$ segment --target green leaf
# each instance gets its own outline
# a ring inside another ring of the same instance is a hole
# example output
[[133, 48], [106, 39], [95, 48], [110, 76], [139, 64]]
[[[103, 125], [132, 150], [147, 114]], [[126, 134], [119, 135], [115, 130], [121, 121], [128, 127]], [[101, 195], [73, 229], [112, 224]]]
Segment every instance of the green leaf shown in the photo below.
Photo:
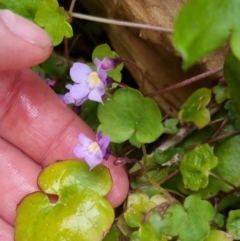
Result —
[[171, 135], [178, 133], [178, 131], [177, 124], [179, 123], [178, 119], [168, 119], [164, 121], [164, 133], [169, 134], [173, 134]]
[[214, 86], [213, 90], [212, 90], [215, 95], [215, 99], [218, 104], [222, 103], [223, 102], [227, 99], [230, 99], [230, 94], [229, 89], [225, 84], [221, 83], [217, 84], [219, 85]]
[[139, 230], [134, 232], [131, 236], [130, 239], [130, 241], [145, 241], [149, 240], [154, 241], [168, 241], [167, 237], [166, 236], [162, 236], [160, 239], [156, 234], [155, 231], [152, 226], [148, 223], [144, 223], [144, 224], [140, 226]]
[[183, 64], [184, 68], [188, 68], [205, 56], [220, 47], [228, 38], [230, 35], [230, 46], [235, 56], [240, 59], [240, 29], [239, 25], [240, 7], [240, 0], [230, 0], [226, 1], [218, 0], [192, 0], [183, 6], [176, 19], [174, 29], [173, 40], [175, 47], [180, 53], [184, 62]]
[[167, 149], [163, 151], [159, 150], [156, 150], [153, 155], [153, 157], [154, 161], [160, 164], [163, 164], [169, 161], [171, 161], [172, 158], [177, 155], [180, 156], [184, 155], [185, 153], [184, 149], [180, 147], [176, 147], [178, 148], [172, 146]]
[[209, 236], [203, 241], [232, 241], [233, 239], [233, 237], [227, 233], [219, 230], [211, 230]]
[[80, 117], [95, 131], [97, 131], [97, 129], [100, 123], [99, 122], [97, 115], [97, 111], [99, 103], [94, 101], [88, 100], [84, 102], [81, 107]]
[[195, 149], [191, 150], [185, 154], [180, 162], [180, 170], [183, 177], [183, 182], [186, 188], [196, 191], [207, 186], [208, 184], [208, 177], [211, 169], [217, 166], [218, 162], [218, 158], [213, 154], [213, 147], [211, 147], [207, 144], [202, 145], [198, 146]]
[[103, 131], [103, 135], [109, 135], [112, 142], [120, 143], [130, 139], [132, 135], [136, 135], [136, 140], [141, 143], [150, 143], [154, 141], [161, 135], [163, 131], [163, 127], [161, 123], [162, 117], [159, 109], [157, 105], [153, 99], [149, 98], [144, 98], [142, 94], [138, 91], [134, 89], [127, 88], [123, 88], [115, 91], [112, 98], [106, 98], [104, 101], [104, 105], [99, 105], [98, 110], [98, 117], [101, 124], [98, 129]]
[[119, 234], [117, 230], [113, 227], [111, 227], [110, 231], [107, 233], [103, 240], [104, 241], [119, 241]]
[[179, 111], [178, 116], [179, 120], [182, 120], [186, 122], [193, 122], [198, 128], [202, 128], [206, 126], [210, 121], [210, 113], [208, 109], [206, 107], [210, 101], [211, 99], [211, 90], [207, 88], [201, 88], [194, 92], [187, 100], [181, 108], [180, 113]]
[[144, 223], [143, 216], [144, 218], [144, 212], [146, 212], [150, 210], [156, 206], [161, 204], [162, 203], [166, 202], [166, 200], [163, 196], [159, 195], [155, 195], [149, 199], [148, 195], [144, 193], [133, 193], [128, 196], [127, 207], [127, 209], [124, 215], [125, 220], [128, 225], [133, 228], [139, 227], [140, 225]]
[[163, 229], [165, 235], [170, 236], [178, 236], [180, 241], [201, 241], [208, 237], [210, 231], [210, 227], [209, 222], [213, 219], [215, 215], [215, 211], [210, 202], [201, 200], [199, 195], [190, 195], [185, 199], [184, 203], [184, 207], [179, 204], [175, 204], [169, 207], [167, 211], [164, 216], [165, 227]]
[[[93, 240], [100, 241], [109, 229], [114, 219], [114, 212], [112, 207], [108, 201], [102, 197], [110, 191], [112, 184], [111, 177], [108, 169], [101, 165], [97, 166], [90, 172], [87, 163], [79, 161], [69, 160], [56, 162], [43, 169], [38, 178], [38, 185], [41, 191], [30, 194], [22, 200], [17, 209], [15, 241], [20, 241], [33, 240], [37, 241], [48, 240], [72, 240], [91, 241]], [[58, 200], [52, 203], [49, 199], [48, 194], [58, 195]]]
[[224, 76], [226, 80], [230, 93], [232, 102], [234, 105], [237, 115], [237, 126], [239, 130], [240, 128], [240, 105], [239, 100], [240, 80], [240, 60], [235, 57], [232, 53], [230, 53], [225, 60], [224, 67]]
[[25, 18], [29, 19], [30, 21], [34, 21], [35, 16], [38, 9], [41, 3], [41, 0], [17, 0], [19, 1], [11, 0], [0, 0], [0, 9], [7, 9], [12, 11], [20, 15]]
[[68, 16], [64, 9], [65, 8], [59, 7], [58, 0], [42, 0], [35, 17], [35, 22], [46, 30], [47, 33], [52, 37], [53, 41], [53, 45], [55, 46], [61, 43], [64, 37], [64, 36], [68, 38], [72, 37], [73, 33], [71, 25], [67, 22], [68, 18]]
[[[102, 44], [98, 46], [94, 49], [94, 50], [92, 54], [92, 60], [94, 61], [95, 58], [97, 58], [100, 60], [102, 60], [107, 57], [110, 58], [115, 58], [119, 57], [117, 53], [111, 50], [110, 46], [107, 44]], [[119, 65], [113, 70], [107, 71], [107, 75], [117, 82], [121, 82], [122, 78], [121, 69], [122, 71], [124, 64], [123, 66], [123, 63]], [[118, 84], [114, 83], [112, 85], [113, 88], [117, 87], [117, 85]]]
[[229, 215], [227, 221], [227, 230], [229, 233], [230, 234], [234, 237], [234, 240], [240, 240], [240, 210], [233, 210], [229, 212]]

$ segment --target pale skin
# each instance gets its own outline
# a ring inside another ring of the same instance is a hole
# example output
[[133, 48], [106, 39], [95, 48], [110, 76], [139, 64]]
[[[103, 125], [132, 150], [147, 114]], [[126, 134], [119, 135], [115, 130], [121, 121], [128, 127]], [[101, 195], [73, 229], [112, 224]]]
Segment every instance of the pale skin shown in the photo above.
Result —
[[[75, 158], [72, 151], [73, 147], [78, 143], [78, 134], [83, 133], [94, 140], [96, 134], [76, 115], [66, 106], [43, 80], [28, 68], [42, 62], [49, 57], [52, 51], [51, 40], [47, 34], [37, 26], [8, 11], [0, 10], [0, 104], [0, 219], [0, 241], [14, 241], [14, 222], [16, 215], [16, 207], [23, 197], [29, 193], [39, 190], [36, 183], [37, 177], [42, 168], [57, 160], [59, 160]], [[115, 166], [113, 164], [114, 157], [111, 156], [108, 160], [102, 163], [109, 168], [113, 179], [113, 186], [107, 198], [114, 207], [118, 206], [125, 200], [128, 190], [128, 179], [124, 168]]]

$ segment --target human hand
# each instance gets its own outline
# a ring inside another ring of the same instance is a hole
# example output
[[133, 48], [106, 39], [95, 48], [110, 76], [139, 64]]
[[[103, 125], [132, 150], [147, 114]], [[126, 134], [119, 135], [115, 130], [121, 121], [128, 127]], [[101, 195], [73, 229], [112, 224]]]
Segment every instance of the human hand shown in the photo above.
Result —
[[[25, 195], [38, 190], [37, 183], [37, 177], [42, 168], [57, 160], [59, 160], [75, 158], [72, 151], [74, 146], [78, 143], [78, 134], [83, 133], [94, 140], [96, 134], [59, 99], [55, 93], [47, 86], [43, 80], [27, 67], [36, 65], [43, 61], [51, 54], [52, 50], [51, 40], [48, 36], [42, 29], [26, 20], [6, 10], [0, 10], [0, 113], [0, 241], [14, 241], [14, 220], [16, 216], [16, 208], [18, 204]], [[124, 169], [113, 165], [113, 157], [110, 157], [108, 161], [102, 163], [109, 168], [113, 179], [113, 187], [107, 198], [111, 203], [115, 207], [122, 203], [127, 194], [128, 188], [128, 179]]]

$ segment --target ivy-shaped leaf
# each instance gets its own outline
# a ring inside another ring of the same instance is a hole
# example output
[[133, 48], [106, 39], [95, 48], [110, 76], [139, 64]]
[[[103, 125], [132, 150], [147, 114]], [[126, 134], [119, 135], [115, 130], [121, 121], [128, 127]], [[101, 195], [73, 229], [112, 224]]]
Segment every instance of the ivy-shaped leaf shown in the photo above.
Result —
[[209, 222], [213, 219], [215, 215], [215, 211], [210, 202], [201, 200], [200, 196], [196, 195], [191, 195], [186, 198], [184, 202], [184, 206], [179, 204], [175, 204], [169, 207], [163, 218], [165, 225], [163, 229], [164, 234], [168, 236], [178, 236], [180, 241], [201, 241], [208, 237], [210, 231], [210, 227]]
[[229, 89], [225, 84], [221, 83], [217, 84], [219, 85], [214, 86], [213, 90], [212, 90], [215, 95], [215, 99], [218, 104], [222, 103], [223, 102], [227, 99], [230, 99], [230, 94]]
[[198, 128], [202, 128], [206, 126], [210, 121], [210, 113], [208, 109], [206, 107], [210, 101], [211, 99], [211, 90], [207, 88], [201, 88], [194, 92], [187, 100], [181, 108], [181, 109], [178, 114], [179, 121], [180, 120], [182, 120], [186, 122], [193, 122]]
[[[127, 206], [127, 210], [124, 214], [124, 218], [126, 222], [131, 228], [135, 228], [139, 227], [139, 230], [133, 232], [130, 238], [131, 241], [144, 241], [148, 236], [148, 240], [157, 241], [165, 241], [166, 237], [162, 235], [162, 231], [161, 230], [157, 230], [146, 220], [144, 220], [144, 213], [149, 211], [153, 208], [165, 202], [166, 202], [166, 200], [163, 196], [159, 195], [154, 196], [149, 199], [148, 195], [147, 195], [143, 193], [133, 193], [128, 196]], [[152, 219], [156, 220], [156, 217], [153, 216]], [[159, 213], [157, 218], [160, 218]], [[158, 224], [161, 225], [161, 223]]]
[[[37, 241], [48, 240], [64, 240], [101, 241], [111, 226], [114, 219], [114, 212], [112, 207], [108, 201], [103, 197], [108, 193], [111, 188], [112, 183], [110, 174], [107, 168], [101, 165], [96, 167], [90, 172], [88, 165], [84, 162], [71, 160], [67, 161], [61, 161], [54, 163], [43, 169], [38, 178], [38, 185], [41, 191], [30, 194], [23, 199], [18, 206], [17, 211], [15, 240], [20, 241], [33, 240]], [[48, 195], [58, 195], [58, 200], [53, 204], [49, 199]]]
[[191, 66], [199, 60], [219, 47], [230, 37], [230, 46], [235, 56], [240, 60], [240, 29], [239, 25], [240, 7], [240, 0], [230, 0], [226, 1], [218, 0], [191, 0], [184, 6], [177, 16], [174, 28], [173, 42], [176, 48], [180, 53], [184, 61], [183, 68], [187, 68]]
[[132, 135], [136, 135], [136, 140], [141, 143], [150, 143], [154, 141], [161, 135], [163, 131], [163, 127], [161, 123], [162, 118], [161, 113], [156, 103], [153, 99], [146, 97], [146, 98], [138, 91], [134, 89], [126, 88], [122, 88], [115, 91], [112, 98], [106, 98], [103, 105], [99, 105], [98, 110], [98, 117], [101, 124], [98, 129], [103, 131], [103, 135], [109, 135], [112, 142], [120, 143], [130, 139]]
[[237, 120], [236, 125], [240, 130], [240, 106], [239, 99], [240, 79], [240, 60], [236, 58], [233, 54], [230, 53], [225, 60], [224, 67], [224, 76], [226, 80], [230, 93], [232, 102], [235, 108], [237, 116]]
[[229, 234], [225, 232], [218, 230], [211, 230], [209, 236], [203, 241], [233, 241], [233, 237]]
[[0, 0], [0, 9], [6, 9], [10, 10], [15, 13], [20, 15], [25, 18], [30, 19], [28, 20], [34, 21], [35, 16], [38, 9], [41, 3], [41, 0], [16, 0], [18, 1], [12, 0]]
[[169, 134], [173, 134], [171, 135], [178, 133], [178, 131], [177, 124], [179, 123], [178, 119], [168, 119], [164, 121], [164, 133]]
[[53, 45], [55, 46], [61, 43], [64, 37], [64, 36], [68, 38], [72, 37], [73, 33], [71, 25], [67, 22], [68, 18], [68, 16], [64, 9], [65, 8], [59, 7], [58, 0], [42, 0], [40, 6], [37, 11], [34, 21], [40, 26], [44, 28], [52, 38], [53, 40]]
[[185, 154], [180, 162], [180, 170], [183, 177], [183, 182], [186, 188], [188, 188], [194, 191], [196, 191], [207, 186], [208, 184], [208, 178], [210, 170], [217, 166], [218, 162], [218, 158], [214, 155], [213, 151], [213, 147], [211, 147], [207, 144], [202, 145], [198, 146], [195, 149], [191, 150]]
[[[95, 58], [99, 58], [97, 59], [102, 60], [107, 57], [110, 58], [117, 58], [119, 57], [117, 53], [111, 50], [110, 46], [107, 44], [100, 44], [102, 45], [98, 45], [94, 50], [92, 54], [92, 60], [93, 62]], [[122, 78], [121, 70], [122, 70], [124, 65], [123, 64], [119, 64], [115, 69], [108, 71], [107, 70], [107, 75], [117, 82], [121, 82]], [[113, 88], [117, 87], [117, 85], [118, 84], [114, 83], [112, 85]]]
[[229, 234], [231, 234], [234, 238], [234, 240], [240, 240], [240, 210], [233, 210], [229, 212], [229, 215], [227, 221], [227, 230]]

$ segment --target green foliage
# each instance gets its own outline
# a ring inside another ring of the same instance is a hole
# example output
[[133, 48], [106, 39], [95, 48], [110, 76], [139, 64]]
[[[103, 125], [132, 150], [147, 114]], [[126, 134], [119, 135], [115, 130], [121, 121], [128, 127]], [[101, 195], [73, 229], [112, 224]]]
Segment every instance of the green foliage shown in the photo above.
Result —
[[210, 227], [209, 222], [213, 219], [215, 215], [215, 211], [211, 204], [207, 201], [203, 201], [198, 195], [191, 195], [186, 198], [184, 202], [184, 206], [177, 204], [170, 206], [164, 216], [165, 225], [163, 230], [166, 236], [178, 236], [180, 241], [201, 241], [208, 237], [210, 231]]
[[232, 241], [233, 239], [233, 237], [227, 233], [219, 230], [211, 230], [209, 236], [203, 241]]
[[178, 148], [172, 146], [167, 149], [163, 151], [159, 150], [156, 150], [153, 155], [154, 161], [160, 164], [163, 164], [169, 161], [171, 162], [172, 158], [177, 155], [180, 156], [184, 155], [185, 153], [184, 149], [180, 147], [176, 147]]
[[240, 210], [233, 210], [229, 212], [229, 216], [227, 220], [227, 230], [229, 233], [230, 234], [234, 237], [234, 240], [240, 240]]
[[20, 15], [25, 18], [30, 19], [28, 20], [34, 21], [35, 16], [38, 9], [41, 3], [41, 0], [17, 0], [19, 1], [11, 0], [7, 0], [9, 1], [4, 0], [0, 0], [0, 9], [7, 9], [12, 11]]
[[180, 170], [183, 177], [183, 182], [186, 188], [188, 188], [194, 191], [196, 191], [207, 186], [208, 184], [208, 177], [211, 169], [217, 166], [218, 162], [218, 161], [217, 157], [213, 154], [213, 148], [208, 145], [209, 144], [205, 144], [203, 145], [197, 146], [195, 149], [191, 150], [184, 155], [180, 163]]
[[[107, 57], [110, 58], [117, 58], [119, 57], [117, 53], [111, 50], [111, 49], [108, 44], [101, 44], [103, 45], [98, 45], [94, 50], [92, 54], [92, 60], [94, 61], [95, 58], [97, 58], [100, 60], [102, 60]], [[115, 69], [108, 71], [107, 72], [108, 76], [114, 79], [116, 81], [121, 83], [122, 77], [121, 71], [124, 65], [123, 64], [119, 64]], [[112, 87], [114, 88], [117, 87], [117, 86], [118, 85], [113, 83]]]
[[57, 0], [21, 0], [17, 1], [11, 0], [10, 1], [0, 0], [0, 9], [8, 9], [34, 22], [45, 29], [51, 37], [53, 41], [54, 46], [60, 44], [64, 36], [68, 38], [72, 37], [73, 33], [71, 25], [67, 22], [68, 16], [64, 9], [61, 6], [60, 8]]
[[[16, 229], [15, 240], [18, 241], [32, 240], [41, 241], [44, 239], [49, 240], [80, 240], [84, 241], [101, 240], [106, 232], [110, 227], [114, 218], [114, 212], [109, 202], [103, 198], [109, 191], [112, 185], [111, 177], [108, 169], [101, 165], [97, 166], [91, 171], [86, 163], [78, 161], [70, 160], [56, 162], [43, 169], [38, 178], [38, 185], [41, 191], [30, 194], [22, 200], [17, 209], [18, 215], [16, 219]], [[56, 203], [51, 203], [48, 194], [57, 195], [58, 199]]]
[[51, 55], [48, 59], [41, 64], [32, 68], [35, 72], [39, 71], [41, 72], [41, 76], [43, 79], [47, 77], [53, 79], [59, 78], [61, 76], [67, 71], [67, 65], [68, 64], [64, 63], [59, 66], [57, 65], [58, 61], [58, 60], [56, 57], [52, 56]]
[[138, 91], [133, 89], [127, 88], [122, 88], [114, 92], [112, 98], [108, 98], [104, 100], [104, 105], [99, 105], [98, 110], [98, 116], [100, 123], [99, 130], [102, 130], [104, 135], [109, 135], [112, 142], [120, 143], [130, 139], [132, 135], [136, 135], [136, 140], [141, 143], [150, 143], [154, 141], [161, 135], [163, 131], [163, 127], [161, 123], [162, 117], [159, 109], [155, 101], [150, 98], [144, 98], [142, 94]]
[[173, 40], [175, 47], [180, 53], [184, 61], [183, 68], [188, 68], [205, 56], [220, 47], [228, 38], [230, 35], [230, 46], [235, 56], [240, 60], [240, 30], [239, 26], [240, 6], [240, 0], [234, 0], [225, 1], [219, 0], [191, 0], [182, 8], [177, 17], [175, 22]]
[[[133, 228], [137, 228], [140, 227], [138, 231], [133, 232], [130, 238], [131, 241], [139, 241], [150, 240], [157, 241], [162, 237], [162, 233], [160, 232], [161, 233], [156, 232], [154, 228], [148, 221], [144, 221], [144, 213], [148, 212], [149, 211], [158, 205], [162, 204], [166, 202], [166, 200], [163, 196], [159, 195], [156, 195], [149, 199], [149, 198], [146, 194], [142, 193], [133, 193], [128, 196], [127, 206], [127, 210], [124, 214], [124, 218], [126, 222], [129, 226]], [[152, 221], [157, 218], [155, 217], [152, 217]], [[159, 215], [156, 217], [159, 218]], [[164, 239], [161, 240], [165, 240], [165, 237]]]
[[111, 227], [110, 231], [107, 233], [103, 240], [104, 241], [119, 241], [119, 234], [117, 230], [113, 227]]
[[187, 122], [193, 122], [198, 128], [202, 128], [207, 125], [210, 121], [210, 113], [208, 109], [206, 107], [210, 101], [211, 99], [211, 90], [206, 88], [201, 88], [194, 92], [187, 100], [181, 108], [180, 112], [178, 114], [179, 119], [184, 121]]
[[215, 99], [218, 104], [219, 104], [225, 101], [225, 100], [230, 98], [230, 95], [229, 90], [225, 84], [221, 83], [217, 84], [219, 85], [214, 86], [213, 90], [212, 90], [215, 95]]
[[81, 107], [80, 117], [96, 132], [99, 125], [99, 121], [97, 115], [97, 111], [99, 103], [98, 102], [90, 101], [92, 100], [87, 100], [86, 103], [85, 101]]
[[236, 58], [233, 54], [230, 53], [225, 60], [224, 67], [224, 76], [226, 80], [230, 93], [232, 102], [234, 105], [237, 115], [237, 126], [239, 130], [240, 128], [240, 106], [239, 99], [240, 79], [240, 60]]
[[176, 134], [178, 131], [177, 124], [179, 123], [178, 119], [166, 119], [164, 122], [164, 133], [171, 134]]
[[71, 25], [67, 22], [68, 18], [68, 16], [64, 9], [65, 8], [59, 7], [58, 0], [42, 0], [40, 5], [38, 9], [34, 20], [37, 24], [45, 29], [48, 34], [52, 37], [53, 41], [53, 45], [55, 46], [61, 43], [64, 37], [64, 36], [68, 38], [72, 37], [73, 33]]

